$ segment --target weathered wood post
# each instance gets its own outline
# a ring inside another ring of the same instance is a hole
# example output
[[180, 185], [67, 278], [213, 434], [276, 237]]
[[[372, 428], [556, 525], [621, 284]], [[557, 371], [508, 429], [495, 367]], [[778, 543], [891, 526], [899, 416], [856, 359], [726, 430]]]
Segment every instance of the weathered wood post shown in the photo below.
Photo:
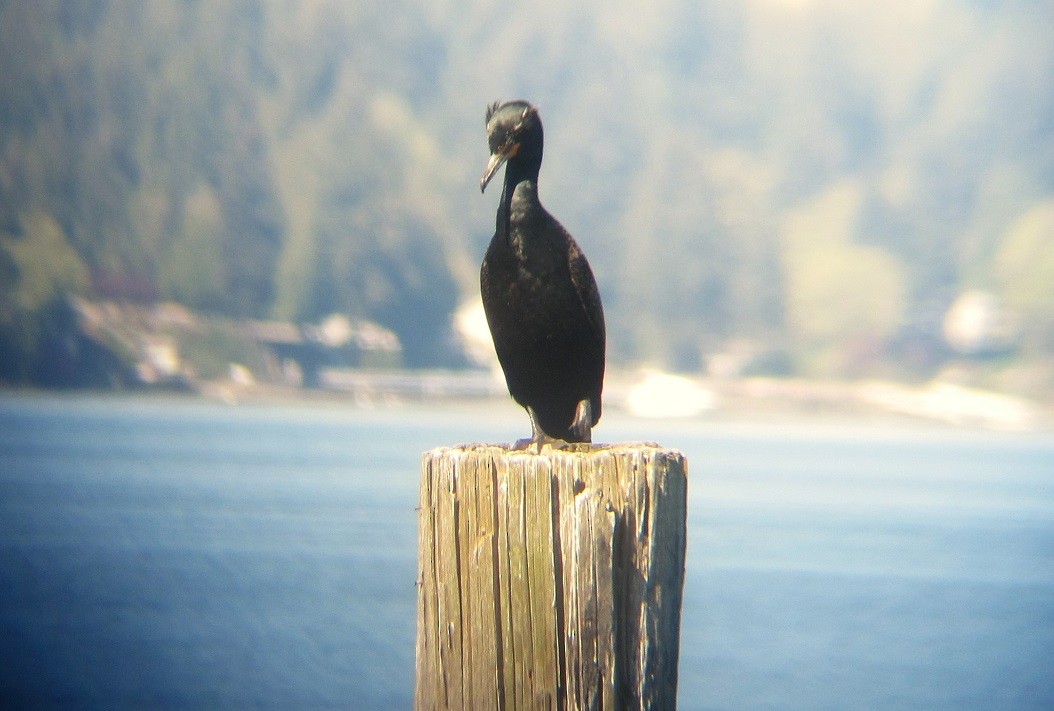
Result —
[[436, 449], [424, 454], [420, 497], [419, 556], [415, 707], [417, 711], [467, 709], [675, 709], [681, 604], [685, 562], [687, 478], [683, 455], [651, 444], [612, 446], [579, 445], [567, 450], [544, 449], [539, 453], [513, 452], [502, 446], [476, 445]]

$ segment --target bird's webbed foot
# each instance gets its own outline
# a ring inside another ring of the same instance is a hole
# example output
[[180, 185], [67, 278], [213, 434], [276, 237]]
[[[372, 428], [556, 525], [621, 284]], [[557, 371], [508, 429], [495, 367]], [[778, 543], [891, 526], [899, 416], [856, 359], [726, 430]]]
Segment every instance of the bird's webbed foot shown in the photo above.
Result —
[[548, 436], [544, 432], [540, 432], [531, 437], [517, 440], [512, 447], [512, 451], [528, 451], [535, 454], [540, 454], [544, 447], [548, 447], [561, 450], [571, 448], [573, 445], [565, 440]]
[[548, 446], [552, 448], [561, 449], [567, 448], [568, 444], [565, 440], [553, 437], [545, 433], [538, 421], [537, 415], [532, 407], [528, 406], [526, 408], [531, 422], [532, 430], [532, 434], [531, 438], [518, 440], [513, 447], [513, 451], [529, 451], [539, 455], [543, 447]]
[[[546, 434], [538, 422], [538, 418], [532, 407], [527, 406], [527, 411], [529, 415], [532, 427], [532, 437], [528, 439], [521, 439], [516, 441], [512, 448], [515, 451], [530, 451], [537, 454], [545, 447], [561, 450], [572, 449], [576, 447], [576, 443], [572, 442]], [[591, 407], [588, 400], [583, 400], [577, 405], [575, 417], [570, 430], [582, 442], [589, 443], [591, 434]]]
[[515, 451], [530, 451], [536, 454], [540, 453], [542, 448], [546, 446], [557, 449], [565, 449], [570, 446], [568, 442], [562, 439], [556, 438], [546, 434], [539, 424], [537, 415], [532, 407], [527, 406], [526, 409], [530, 418], [532, 429], [532, 436], [528, 439], [521, 439], [516, 442], [512, 449]]

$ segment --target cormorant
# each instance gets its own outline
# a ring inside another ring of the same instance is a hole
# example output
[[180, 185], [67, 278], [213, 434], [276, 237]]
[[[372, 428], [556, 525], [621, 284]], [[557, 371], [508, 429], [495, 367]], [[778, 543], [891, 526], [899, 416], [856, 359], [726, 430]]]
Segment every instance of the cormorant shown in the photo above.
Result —
[[489, 105], [485, 118], [491, 157], [481, 180], [481, 193], [502, 164], [506, 165], [503, 191], [496, 215], [496, 230], [481, 266], [481, 292], [486, 317], [511, 396], [529, 412], [533, 436], [517, 446], [555, 442], [591, 442], [591, 430], [601, 417], [601, 396], [605, 363], [605, 325], [599, 292], [587, 260], [575, 240], [539, 202], [537, 185], [543, 150], [543, 129], [536, 107], [522, 100]]

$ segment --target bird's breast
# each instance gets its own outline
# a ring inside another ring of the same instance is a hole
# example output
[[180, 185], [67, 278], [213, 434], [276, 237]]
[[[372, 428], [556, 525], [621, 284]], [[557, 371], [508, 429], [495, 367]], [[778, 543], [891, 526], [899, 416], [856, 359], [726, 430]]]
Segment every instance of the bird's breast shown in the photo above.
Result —
[[577, 321], [576, 316], [581, 307], [571, 276], [569, 261], [569, 239], [563, 227], [539, 203], [534, 182], [522, 181], [513, 187], [503, 215], [499, 213], [498, 230], [488, 249], [484, 264], [487, 283], [483, 284], [485, 305], [493, 315], [500, 311], [509, 328], [532, 330], [532, 324], [544, 324], [547, 331], [559, 331]]

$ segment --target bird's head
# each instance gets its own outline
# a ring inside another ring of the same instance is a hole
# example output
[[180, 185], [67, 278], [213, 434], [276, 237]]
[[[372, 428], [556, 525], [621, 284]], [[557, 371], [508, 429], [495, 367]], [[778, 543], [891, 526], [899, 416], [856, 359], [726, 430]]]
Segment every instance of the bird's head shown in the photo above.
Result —
[[540, 165], [543, 140], [542, 126], [536, 107], [525, 101], [517, 100], [500, 103], [496, 102], [488, 107], [486, 114], [486, 126], [490, 151], [490, 159], [481, 180], [481, 192], [483, 192], [493, 176], [506, 161], [518, 157], [529, 158]]

